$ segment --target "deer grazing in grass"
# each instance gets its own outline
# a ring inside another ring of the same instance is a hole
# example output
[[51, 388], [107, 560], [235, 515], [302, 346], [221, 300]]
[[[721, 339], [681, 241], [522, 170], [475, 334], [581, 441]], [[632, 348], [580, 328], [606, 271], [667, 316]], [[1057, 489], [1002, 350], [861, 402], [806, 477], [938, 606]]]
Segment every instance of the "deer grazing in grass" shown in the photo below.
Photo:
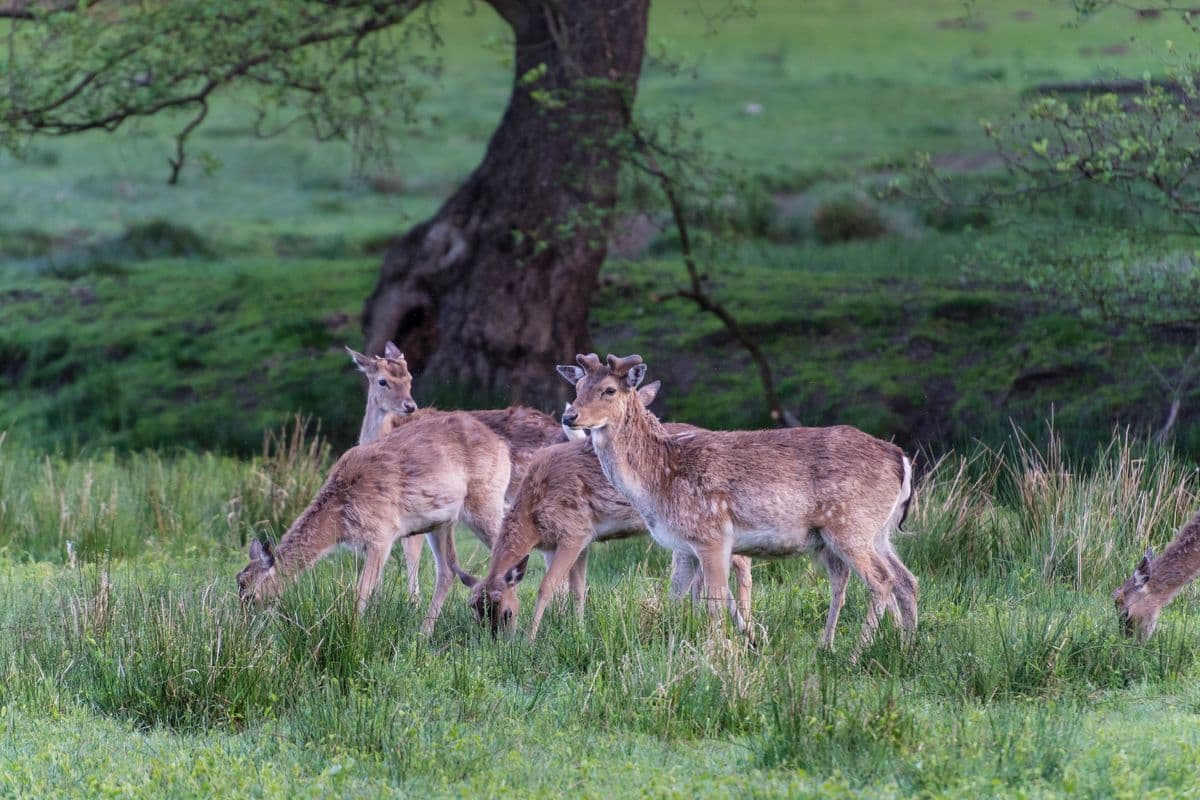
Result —
[[357, 609], [361, 614], [375, 589], [396, 539], [425, 532], [436, 561], [435, 590], [421, 631], [431, 632], [458, 571], [453, 535], [455, 522], [462, 521], [490, 548], [500, 531], [510, 467], [508, 447], [498, 435], [467, 413], [447, 412], [410, 420], [381, 440], [351, 448], [337, 461], [317, 495], [274, 548], [256, 540], [250, 544], [250, 564], [236, 575], [242, 601], [264, 602], [277, 596], [285, 584], [339, 545], [361, 551], [366, 558], [357, 587]]
[[1124, 634], [1144, 643], [1155, 630], [1160, 612], [1186, 585], [1200, 576], [1200, 511], [1182, 526], [1160, 556], [1156, 558], [1152, 549], [1148, 548], [1130, 577], [1112, 593]]
[[[584, 431], [571, 431], [572, 442], [548, 447], [536, 453], [506, 516], [500, 537], [494, 542], [487, 576], [482, 581], [462, 571], [459, 576], [472, 591], [470, 603], [479, 622], [489, 622], [493, 633], [514, 628], [519, 608], [516, 587], [524, 577], [530, 553], [537, 548], [546, 555], [547, 569], [540, 585], [529, 633], [531, 639], [536, 637], [546, 607], [566, 578], [575, 601], [577, 614], [582, 617], [586, 595], [588, 548], [592, 542], [608, 541], [644, 534], [647, 527], [639, 514], [606, 479]], [[736, 575], [741, 612], [750, 615], [751, 577], [749, 559], [735, 555], [732, 566]], [[686, 558], [673, 564], [672, 595], [687, 593], [695, 569]], [[647, 406], [654, 400], [659, 383], [638, 388], [638, 401]], [[665, 429], [674, 433], [698, 430], [689, 425], [665, 425]]]
[[903, 523], [912, 495], [912, 465], [900, 448], [848, 426], [747, 431], [699, 431], [674, 437], [638, 400], [636, 391], [646, 372], [641, 356], [608, 357], [606, 365], [591, 354], [577, 356], [578, 366], [559, 366], [559, 373], [576, 387], [576, 397], [562, 422], [573, 429], [588, 429], [604, 475], [643, 517], [655, 541], [670, 550], [693, 554], [698, 560], [712, 619], [719, 620], [726, 605], [740, 631], [748, 628], [727, 587], [731, 556], [784, 557], [813, 552], [825, 567], [831, 581], [831, 602], [821, 646], [831, 648], [850, 570], [866, 582], [870, 599], [855, 655], [871, 641], [883, 612], [890, 609], [908, 638], [917, 625], [917, 580], [895, 554], [889, 535]]

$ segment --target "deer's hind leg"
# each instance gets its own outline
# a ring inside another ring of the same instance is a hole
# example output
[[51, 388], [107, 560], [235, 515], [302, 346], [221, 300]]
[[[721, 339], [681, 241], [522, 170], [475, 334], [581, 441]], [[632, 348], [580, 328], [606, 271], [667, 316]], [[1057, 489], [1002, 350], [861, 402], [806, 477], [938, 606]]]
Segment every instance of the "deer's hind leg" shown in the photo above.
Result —
[[453, 535], [454, 522], [446, 522], [434, 528], [426, 537], [435, 558], [435, 587], [429, 608], [421, 627], [421, 632], [428, 635], [432, 632], [448, 594], [456, 580], [458, 564]]
[[415, 601], [419, 600], [420, 593], [419, 574], [419, 566], [425, 542], [423, 536], [411, 536], [402, 539], [401, 543], [406, 565], [407, 589], [411, 599]]
[[881, 618], [891, 603], [895, 602], [893, 598], [895, 582], [889, 562], [876, 550], [873, 536], [833, 535], [827, 531], [822, 531], [825, 546], [854, 570], [867, 586], [869, 594], [868, 606], [855, 656], [873, 640]]
[[840, 612], [844, 604], [850, 569], [846, 562], [827, 547], [822, 547], [816, 558], [824, 567], [830, 582], [830, 589], [831, 599], [825, 627], [820, 643], [821, 649], [831, 649], [835, 635]]

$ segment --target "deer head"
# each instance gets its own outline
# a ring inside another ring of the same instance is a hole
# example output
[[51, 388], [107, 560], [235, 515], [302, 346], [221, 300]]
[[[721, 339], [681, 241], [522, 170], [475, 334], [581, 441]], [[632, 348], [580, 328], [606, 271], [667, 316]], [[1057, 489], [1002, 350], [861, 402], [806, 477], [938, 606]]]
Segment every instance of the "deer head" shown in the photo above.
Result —
[[579, 366], [563, 365], [557, 368], [559, 374], [576, 387], [576, 399], [562, 417], [563, 425], [572, 429], [598, 430], [624, 417], [630, 404], [640, 403], [637, 390], [645, 375], [646, 367], [639, 355], [631, 355], [623, 358], [607, 355], [607, 364], [602, 364], [596, 354], [581, 354], [576, 356]]
[[482, 624], [486, 621], [490, 626], [494, 638], [502, 631], [508, 633], [514, 629], [520, 605], [516, 590], [517, 586], [524, 578], [529, 558], [527, 554], [519, 563], [502, 575], [479, 580], [463, 572], [459, 572], [460, 580], [473, 590], [469, 603], [474, 612], [477, 622]]
[[385, 346], [384, 356], [367, 356], [348, 347], [346, 349], [358, 367], [368, 377], [368, 393], [369, 401], [382, 411], [405, 416], [416, 411], [418, 407], [411, 394], [412, 378], [403, 354], [390, 340]]
[[1152, 548], [1148, 548], [1128, 579], [1112, 593], [1124, 635], [1128, 637], [1136, 637], [1138, 641], [1145, 642], [1154, 631], [1162, 604], [1147, 589], [1155, 556]]
[[277, 596], [280, 589], [280, 580], [275, 567], [275, 558], [270, 542], [254, 540], [250, 544], [249, 549], [250, 563], [236, 575], [240, 600], [244, 605], [252, 602], [261, 604]]

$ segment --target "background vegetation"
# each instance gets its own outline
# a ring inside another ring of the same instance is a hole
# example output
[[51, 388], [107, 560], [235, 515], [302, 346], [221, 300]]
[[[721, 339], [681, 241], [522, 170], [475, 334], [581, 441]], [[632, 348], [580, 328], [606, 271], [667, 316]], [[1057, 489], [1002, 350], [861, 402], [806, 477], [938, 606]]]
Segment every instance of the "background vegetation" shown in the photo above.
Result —
[[[678, 126], [730, 180], [692, 210], [710, 288], [757, 334], [774, 363], [785, 405], [805, 423], [849, 422], [923, 452], [918, 507], [899, 551], [921, 581], [921, 631], [913, 650], [903, 651], [890, 625], [857, 667], [845, 653], [863, 614], [863, 590], [855, 583], [833, 655], [816, 652], [828, 585], [799, 561], [756, 565], [755, 615], [769, 636], [757, 653], [711, 639], [698, 615], [665, 599], [665, 553], [643, 540], [596, 548], [586, 620], [552, 612], [538, 642], [488, 640], [455, 593], [431, 643], [418, 637], [419, 611], [405, 599], [395, 564], [363, 620], [352, 616], [353, 557], [330, 558], [287, 593], [278, 611], [248, 618], [237, 606], [233, 579], [250, 536], [280, 534], [312, 496], [334, 454], [353, 441], [361, 415], [362, 389], [341, 345], [361, 343], [358, 317], [388, 237], [429, 213], [476, 162], [507, 98], [507, 50], [487, 12], [448, 5], [439, 12], [446, 57], [385, 163], [357, 164], [348, 146], [314, 144], [302, 129], [255, 139], [252, 111], [232, 99], [215, 105], [176, 187], [166, 186], [176, 120], [145, 122], [122, 135], [34, 141], [22, 161], [0, 155], [0, 683], [0, 796], [413, 795], [798, 796], [1181, 796], [1200, 779], [1194, 590], [1176, 600], [1147, 648], [1120, 639], [1108, 595], [1148, 542], [1159, 546], [1197, 505], [1200, 397], [1186, 386], [1171, 448], [1143, 443], [1167, 412], [1162, 376], [1175, 374], [1193, 343], [1185, 331], [1115, 320], [1047, 273], [1110, 252], [1132, 270], [1196, 249], [1194, 238], [1157, 231], [1155, 212], [1096, 188], [1081, 188], [1001, 210], [912, 200], [906, 170], [919, 151], [968, 199], [1008, 180], [978, 119], [1005, 120], [1038, 82], [1160, 74], [1181, 23], [1116, 9], [1081, 23], [1070, 8], [1043, 3], [954, 4], [762, 0], [752, 16], [714, 22], [694, 3], [656, 2], [638, 107], [651, 125]], [[619, 231], [592, 315], [599, 350], [644, 354], [672, 417], [717, 427], [767, 424], [754, 369], [715, 321], [664, 295], [685, 282], [676, 240], [645, 181], [628, 176]], [[449, 402], [442, 387], [417, 383], [417, 400]], [[486, 554], [463, 537], [464, 561], [480, 572]], [[529, 609], [540, 565], [521, 588]]]
[[[909, 446], [943, 446], [1005, 435], [1010, 418], [1031, 429], [1052, 413], [1067, 440], [1092, 446], [1118, 422], [1151, 429], [1168, 413], [1159, 376], [1177, 369], [1187, 335], [1091, 315], [1081, 293], [1031, 279], [1062, 263], [1119, 248], [1129, 269], [1196, 247], [1190, 238], [1149, 236], [1146, 216], [1123, 199], [1086, 187], [1003, 211], [919, 203], [887, 190], [921, 151], [966, 195], [1004, 180], [1001, 163], [978, 121], [1007, 119], [1037, 82], [1154, 73], [1166, 68], [1166, 39], [1189, 35], [1175, 18], [1144, 20], [1119, 9], [1079, 24], [1071, 8], [1005, 2], [965, 11], [940, 4], [760, 3], [755, 14], [714, 23], [700, 5], [663, 3], [655, 7], [639, 107], [648, 127], [683, 130], [676, 144], [734, 180], [693, 203], [701, 256], [714, 292], [758, 335], [775, 366], [784, 404], [804, 423], [850, 422]], [[266, 140], [253, 137], [253, 112], [234, 101], [219, 103], [195, 136], [179, 187], [166, 185], [176, 119], [145, 121], [116, 136], [98, 134], [32, 143], [23, 162], [0, 155], [5, 190], [0, 195], [0, 428], [38, 448], [186, 446], [246, 454], [259, 449], [263, 432], [299, 412], [312, 417], [339, 448], [354, 440], [361, 389], [340, 345], [360, 345], [359, 315], [387, 238], [428, 214], [476, 161], [507, 97], [506, 52], [489, 12], [446, 6], [438, 14], [446, 50], [439, 79], [429, 78], [416, 118], [400, 121], [390, 160], [357, 166], [349, 145], [315, 144], [301, 127]], [[719, 325], [682, 301], [654, 302], [686, 281], [666, 214], [634, 211], [659, 204], [652, 186], [631, 173], [618, 235], [593, 312], [593, 339], [603, 351], [641, 351], [663, 384], [668, 415], [711, 426], [760, 426], [768, 422], [753, 368]], [[1175, 438], [1187, 453], [1199, 449], [1196, 388], [1188, 386]], [[448, 401], [441, 386], [417, 387], [418, 402]]]

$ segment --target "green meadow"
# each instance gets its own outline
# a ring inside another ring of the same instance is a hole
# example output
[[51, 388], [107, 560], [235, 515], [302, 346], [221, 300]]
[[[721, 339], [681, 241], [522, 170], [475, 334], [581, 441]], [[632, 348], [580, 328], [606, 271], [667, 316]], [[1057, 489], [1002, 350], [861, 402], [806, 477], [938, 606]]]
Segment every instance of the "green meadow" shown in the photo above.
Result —
[[[440, 68], [413, 73], [421, 102], [393, 120], [387, 155], [363, 163], [345, 142], [316, 143], [302, 125], [260, 139], [249, 98], [225, 97], [194, 136], [179, 186], [166, 185], [178, 118], [154, 119], [107, 134], [31, 141], [22, 158], [0, 153], [0, 797], [300, 796], [873, 797], [1183, 797], [1200, 785], [1200, 642], [1194, 589], [1177, 598], [1146, 647], [1120, 638], [1110, 596], [1149, 542], [1159, 548], [1197, 507], [1200, 396], [1187, 396], [1170, 447], [1146, 444], [1168, 406], [1156, 373], [1179, 362], [1180, 340], [1111, 322], [1023, 279], [1021, 267], [1124, 241], [1129, 258], [1143, 258], [1140, 214], [1086, 189], [1002, 211], [963, 213], [932, 210], [902, 191], [915, 153], [925, 153], [967, 194], [1004, 177], [979, 121], [1008, 119], [1039, 83], [1162, 74], [1169, 46], [1195, 36], [1169, 17], [1147, 21], [1120, 7], [1082, 21], [1063, 4], [763, 0], [726, 19], [724, 3], [656, 2], [637, 108], [646, 126], [680, 126], [711, 167], [738, 178], [693, 224], [710, 286], [759, 339], [772, 362], [784, 404], [806, 424], [852, 423], [919, 454], [918, 502], [897, 550], [921, 582], [919, 636], [905, 649], [890, 621], [857, 665], [848, 654], [865, 611], [863, 585], [854, 580], [833, 653], [818, 651], [829, 583], [802, 560], [755, 564], [754, 619], [766, 633], [757, 649], [711, 634], [701, 612], [666, 598], [667, 554], [644, 538], [595, 547], [585, 619], [552, 608], [536, 642], [489, 638], [455, 590], [432, 638], [417, 634], [423, 608], [407, 600], [397, 558], [363, 618], [353, 615], [354, 556], [330, 556], [262, 614], [241, 610], [234, 580], [252, 536], [279, 536], [314, 495], [335, 455], [356, 439], [363, 390], [342, 345], [361, 346], [360, 313], [388, 240], [429, 215], [478, 162], [506, 101], [511, 76], [503, 30], [482, 4], [437, 4], [440, 46], [414, 45], [412, 57]], [[597, 351], [643, 354], [670, 419], [718, 427], [762, 427], [769, 423], [754, 367], [716, 320], [664, 295], [686, 281], [677, 239], [658, 203], [631, 179], [591, 316]], [[484, 572], [487, 552], [466, 534], [458, 549], [469, 570]], [[536, 557], [521, 590], [526, 625], [543, 566]], [[414, 397], [430, 405], [443, 389], [417, 380]]]

